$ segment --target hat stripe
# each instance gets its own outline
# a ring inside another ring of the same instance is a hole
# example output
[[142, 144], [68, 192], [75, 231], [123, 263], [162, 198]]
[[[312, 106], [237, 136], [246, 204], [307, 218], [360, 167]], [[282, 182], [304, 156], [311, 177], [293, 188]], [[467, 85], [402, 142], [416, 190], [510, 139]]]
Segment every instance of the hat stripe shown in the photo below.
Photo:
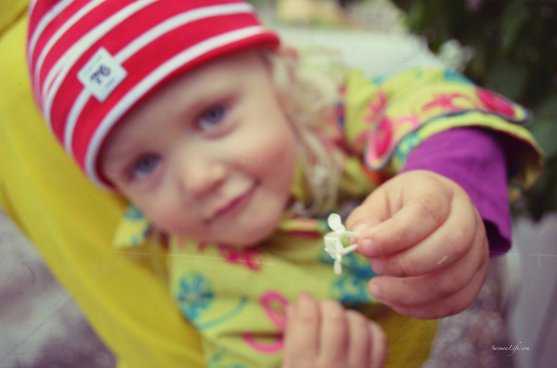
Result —
[[117, 59], [122, 62], [130, 57], [142, 48], [154, 41], [161, 36], [166, 33], [193, 21], [199, 20], [212, 17], [244, 13], [253, 13], [254, 9], [251, 5], [243, 3], [238, 4], [231, 4], [210, 6], [193, 10], [190, 10], [179, 15], [175, 16], [156, 26], [139, 37], [118, 53]]
[[41, 69], [45, 60], [53, 46], [54, 46], [64, 34], [67, 31], [85, 16], [92, 10], [96, 8], [97, 6], [102, 4], [106, 0], [92, 0], [80, 9], [69, 19], [64, 23], [48, 41], [41, 51], [34, 68], [34, 74], [35, 78], [34, 82], [35, 86], [39, 85]]
[[[39, 1], [37, 0], [30, 0], [29, 4], [27, 8], [27, 12], [29, 20], [29, 24], [30, 26], [32, 22], [31, 20], [33, 13], [34, 15], [35, 7]], [[27, 44], [27, 48], [29, 45], [30, 44]], [[30, 39], [29, 37], [28, 42]]]
[[171, 58], [145, 77], [119, 101], [112, 108], [105, 116], [98, 126], [88, 145], [85, 157], [85, 170], [88, 176], [100, 186], [106, 186], [96, 172], [96, 158], [101, 145], [105, 137], [112, 127], [143, 95], [166, 77], [179, 68], [201, 56], [219, 48], [242, 40], [251, 38], [260, 34], [268, 34], [267, 30], [260, 26], [252, 26], [222, 34], [205, 40], [185, 50]]
[[[48, 25], [68, 7], [72, 2], [72, 0], [66, 0], [60, 2], [42, 17], [31, 37], [29, 42], [27, 51], [28, 53], [28, 60], [32, 60], [32, 56], [37, 43], [39, 38], [42, 34]], [[32, 9], [31, 7], [28, 12], [31, 13]], [[33, 7], [36, 4], [32, 4]]]
[[90, 49], [91, 45], [98, 41], [102, 37], [116, 26], [124, 21], [132, 15], [147, 6], [158, 0], [139, 0], [132, 3], [119, 11], [95, 28], [90, 31], [71, 47], [67, 50], [50, 71], [42, 87], [41, 95], [43, 96], [44, 106], [44, 114], [50, 126], [52, 104], [65, 77], [81, 56]]
[[37, 2], [37, 0], [31, 0], [28, 7], [28, 12], [29, 14], [32, 13], [35, 6]]
[[[178, 28], [183, 26], [188, 23], [199, 20], [217, 16], [229, 15], [243, 13], [253, 13], [254, 9], [251, 5], [243, 3], [230, 4], [210, 6], [187, 11], [168, 19], [162, 23], [158, 24], [138, 37], [117, 53], [114, 58], [118, 63], [122, 64], [146, 46], [155, 41], [163, 35]], [[65, 149], [73, 156], [73, 136], [78, 119], [91, 96], [88, 90], [83, 89], [72, 106], [65, 125], [64, 140]]]

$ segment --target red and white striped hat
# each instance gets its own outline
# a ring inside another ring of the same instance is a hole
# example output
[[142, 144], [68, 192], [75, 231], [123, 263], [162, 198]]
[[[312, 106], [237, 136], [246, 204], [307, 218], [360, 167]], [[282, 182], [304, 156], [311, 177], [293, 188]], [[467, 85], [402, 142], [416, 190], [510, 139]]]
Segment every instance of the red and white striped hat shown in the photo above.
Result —
[[99, 172], [97, 160], [100, 147], [110, 131], [132, 107], [171, 78], [208, 61], [240, 50], [256, 47], [275, 47], [280, 43], [277, 35], [262, 26], [251, 6], [242, 0], [37, 0], [30, 3], [27, 55], [35, 98], [51, 130], [91, 180], [101, 185], [109, 185]]

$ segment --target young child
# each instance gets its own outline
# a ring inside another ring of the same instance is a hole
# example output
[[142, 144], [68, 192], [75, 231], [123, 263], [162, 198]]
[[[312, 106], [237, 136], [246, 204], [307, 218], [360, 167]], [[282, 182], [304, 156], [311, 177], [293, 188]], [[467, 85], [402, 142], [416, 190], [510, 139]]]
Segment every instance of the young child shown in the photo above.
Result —
[[[381, 332], [361, 320], [362, 314], [379, 323], [389, 338], [388, 366], [419, 366], [425, 360], [434, 332], [434, 319], [462, 311], [475, 298], [485, 278], [489, 254], [503, 251], [510, 245], [506, 182], [512, 192], [531, 184], [540, 166], [540, 155], [528, 132], [517, 124], [526, 121], [526, 110], [449, 72], [438, 70], [413, 70], [384, 81], [369, 81], [356, 71], [348, 73], [337, 97], [299, 71], [294, 53], [281, 46], [277, 35], [261, 26], [250, 5], [232, 0], [207, 1], [148, 0], [134, 1], [38, 1], [31, 7], [28, 46], [29, 65], [35, 96], [53, 133], [92, 181], [123, 194], [132, 204], [115, 239], [122, 246], [146, 247], [158, 233], [167, 238], [169, 287], [182, 313], [203, 335], [209, 367], [303, 366], [302, 361], [334, 366], [358, 367], [381, 363]], [[347, 227], [362, 234], [355, 239], [360, 255], [351, 254], [343, 258], [343, 274], [335, 275], [323, 246], [323, 235], [329, 231], [325, 221], [330, 211], [343, 214]]]

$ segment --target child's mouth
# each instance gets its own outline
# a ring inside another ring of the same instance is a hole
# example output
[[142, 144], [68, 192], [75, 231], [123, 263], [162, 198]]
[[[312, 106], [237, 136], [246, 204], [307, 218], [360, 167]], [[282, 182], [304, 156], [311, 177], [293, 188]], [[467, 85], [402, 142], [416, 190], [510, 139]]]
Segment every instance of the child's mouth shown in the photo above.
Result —
[[233, 198], [227, 203], [223, 206], [218, 209], [209, 220], [209, 222], [213, 222], [221, 218], [226, 216], [237, 215], [248, 205], [252, 198], [258, 186], [257, 183], [253, 183], [248, 189], [239, 195]]

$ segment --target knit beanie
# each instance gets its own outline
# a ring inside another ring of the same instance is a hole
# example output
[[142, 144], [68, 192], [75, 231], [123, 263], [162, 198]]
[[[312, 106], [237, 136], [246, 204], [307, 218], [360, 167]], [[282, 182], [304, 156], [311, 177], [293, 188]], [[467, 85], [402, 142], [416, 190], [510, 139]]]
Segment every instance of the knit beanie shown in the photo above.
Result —
[[30, 2], [27, 56], [34, 96], [51, 131], [91, 180], [102, 186], [111, 186], [99, 171], [98, 159], [100, 148], [110, 132], [127, 112], [173, 77], [218, 58], [245, 49], [259, 47], [275, 48], [280, 43], [277, 35], [262, 26], [250, 4], [240, 0], [38, 0]]

